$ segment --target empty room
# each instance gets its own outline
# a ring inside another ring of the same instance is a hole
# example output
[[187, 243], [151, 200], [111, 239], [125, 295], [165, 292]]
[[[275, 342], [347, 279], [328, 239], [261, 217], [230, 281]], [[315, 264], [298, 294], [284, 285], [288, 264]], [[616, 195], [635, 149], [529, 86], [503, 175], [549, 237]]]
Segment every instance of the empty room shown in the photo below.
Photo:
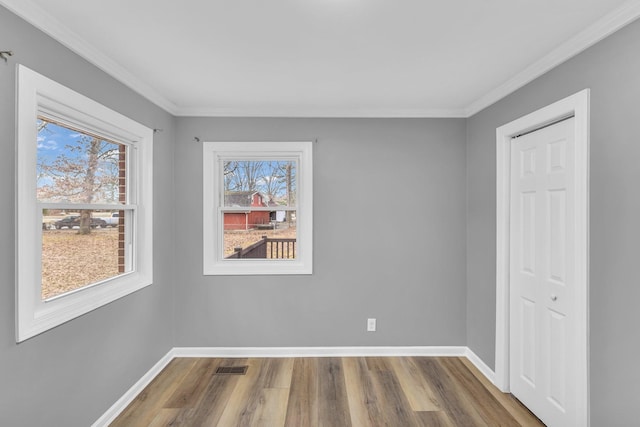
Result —
[[0, 0], [0, 196], [0, 213], [0, 426], [23, 427], [55, 426], [474, 426], [627, 427], [639, 424], [640, 289], [637, 268], [640, 262], [640, 0], [455, 1], [325, 0], [148, 1]]

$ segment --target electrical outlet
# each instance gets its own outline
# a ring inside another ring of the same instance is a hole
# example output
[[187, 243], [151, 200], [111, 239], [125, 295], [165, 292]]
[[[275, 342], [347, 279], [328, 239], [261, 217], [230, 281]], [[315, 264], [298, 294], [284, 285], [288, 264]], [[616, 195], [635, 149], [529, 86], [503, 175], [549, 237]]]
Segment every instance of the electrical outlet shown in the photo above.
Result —
[[376, 330], [376, 319], [374, 318], [371, 318], [367, 319], [367, 331], [370, 332], [375, 332]]

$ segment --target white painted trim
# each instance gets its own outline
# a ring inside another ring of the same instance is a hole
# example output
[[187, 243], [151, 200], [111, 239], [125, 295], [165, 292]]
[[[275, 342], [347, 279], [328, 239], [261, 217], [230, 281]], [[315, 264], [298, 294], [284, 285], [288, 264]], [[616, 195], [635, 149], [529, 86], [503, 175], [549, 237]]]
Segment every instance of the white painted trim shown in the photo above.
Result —
[[484, 375], [491, 383], [495, 385], [495, 372], [478, 357], [470, 348], [466, 348], [465, 354], [464, 356]]
[[[20, 342], [150, 285], [153, 281], [153, 130], [22, 65], [17, 65], [16, 92], [17, 109], [16, 120], [16, 257], [16, 293], [16, 342]], [[107, 136], [135, 148], [135, 154], [129, 155], [129, 185], [132, 195], [129, 202], [137, 206], [137, 219], [133, 223], [135, 268], [129, 273], [113, 277], [101, 282], [109, 285], [87, 286], [77, 291], [46, 301], [41, 300], [41, 272], [40, 263], [42, 248], [41, 214], [36, 198], [36, 180], [37, 148], [35, 143], [37, 135], [35, 126], [37, 115], [42, 113], [76, 129], [88, 130], [98, 135]]]
[[407, 109], [311, 108], [246, 109], [198, 107], [180, 107], [97, 49], [82, 39], [49, 14], [29, 0], [0, 0], [0, 4], [50, 36], [167, 112], [175, 116], [228, 117], [336, 117], [369, 118], [395, 117], [408, 118], [449, 118], [470, 117], [501, 99], [640, 17], [640, 1], [630, 0], [552, 51], [510, 79], [463, 108]]
[[640, 2], [636, 0], [631, 0], [602, 18], [578, 34], [556, 48], [496, 88], [480, 97], [465, 108], [465, 117], [470, 117], [529, 83], [598, 42], [634, 21], [640, 17]]
[[92, 425], [92, 427], [100, 427], [107, 426], [114, 421], [117, 417], [144, 389], [176, 356], [174, 354], [174, 350], [172, 349], [165, 355], [131, 387], [126, 391], [124, 395], [120, 398], [97, 420]]
[[463, 346], [449, 346], [425, 347], [421, 346], [395, 347], [360, 347], [353, 347], [180, 347], [174, 348], [175, 357], [220, 357], [237, 358], [260, 357], [270, 357], [274, 358], [281, 357], [378, 357], [437, 356], [465, 356], [467, 348]]
[[530, 131], [571, 115], [575, 116], [575, 201], [576, 205], [574, 221], [575, 235], [575, 257], [573, 261], [576, 281], [576, 317], [578, 325], [578, 343], [580, 359], [576, 361], [579, 377], [575, 379], [578, 393], [576, 400], [580, 418], [577, 425], [588, 426], [590, 421], [589, 402], [590, 385], [589, 366], [589, 309], [588, 305], [589, 289], [588, 275], [589, 261], [588, 219], [589, 205], [589, 129], [590, 117], [589, 106], [590, 90], [586, 89], [496, 129], [496, 152], [497, 156], [496, 191], [496, 341], [495, 384], [503, 392], [509, 392], [509, 249], [510, 164], [510, 149], [512, 137]]
[[[203, 147], [203, 275], [279, 275], [284, 274], [309, 275], [313, 273], [313, 141], [216, 142], [205, 141]], [[242, 259], [225, 259], [224, 254], [223, 230], [224, 226], [222, 163], [227, 160], [240, 159], [262, 159], [275, 158], [283, 160], [295, 160], [297, 164], [296, 178], [297, 198], [296, 207], [297, 226], [296, 259]]]
[[94, 65], [169, 113], [176, 115], [178, 111], [177, 106], [146, 83], [143, 79], [136, 76], [72, 31], [58, 20], [29, 0], [0, 0], [1, 5], [42, 31]]
[[222, 108], [200, 107], [189, 107], [179, 108], [176, 116], [199, 117], [263, 117], [312, 118], [462, 118], [466, 117], [466, 109], [460, 108], [418, 109], [392, 108], [352, 108], [330, 107], [308, 107], [300, 106], [295, 108], [273, 107], [264, 109], [254, 108]]
[[411, 356], [444, 357], [448, 356], [461, 357], [467, 357], [489, 381], [493, 382], [493, 373], [475, 353], [465, 346], [414, 346], [392, 347], [356, 347], [177, 347], [172, 349], [164, 356], [96, 421], [91, 427], [100, 427], [107, 426], [114, 421], [117, 417], [135, 398], [175, 357], [222, 357], [226, 358], [307, 357], [407, 357]]

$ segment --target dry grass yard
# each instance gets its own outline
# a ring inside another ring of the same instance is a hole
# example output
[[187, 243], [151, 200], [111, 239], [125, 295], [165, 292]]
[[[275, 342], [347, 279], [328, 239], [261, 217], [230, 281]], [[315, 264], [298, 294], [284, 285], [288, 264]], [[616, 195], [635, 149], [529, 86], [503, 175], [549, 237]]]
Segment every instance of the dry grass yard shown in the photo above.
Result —
[[[93, 229], [89, 235], [79, 235], [77, 229], [65, 229], [57, 230], [53, 228], [42, 231], [42, 298], [47, 299], [118, 275], [118, 228], [101, 228]], [[272, 238], [296, 238], [296, 227], [282, 229], [268, 230], [231, 231], [225, 232], [225, 256], [233, 253], [236, 246], [245, 248], [258, 241], [265, 235]]]
[[77, 229], [43, 230], [42, 247], [42, 298], [46, 299], [118, 275], [118, 233], [117, 228], [93, 229], [89, 235], [79, 235]]

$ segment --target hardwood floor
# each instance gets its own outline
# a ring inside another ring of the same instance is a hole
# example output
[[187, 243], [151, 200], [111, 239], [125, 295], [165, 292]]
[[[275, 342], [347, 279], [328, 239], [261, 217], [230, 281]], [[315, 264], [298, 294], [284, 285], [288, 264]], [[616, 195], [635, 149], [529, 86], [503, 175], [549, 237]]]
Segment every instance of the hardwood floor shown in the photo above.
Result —
[[[266, 358], [262, 359], [176, 358], [148, 385], [111, 425], [112, 427], [159, 426], [209, 426], [232, 427], [238, 426], [291, 427], [320, 426], [334, 427], [349, 426], [388, 426], [392, 427], [433, 426], [462, 427], [483, 426], [545, 426], [513, 397], [500, 392], [464, 357], [353, 357], [349, 358]], [[216, 369], [223, 366], [249, 366], [245, 375], [216, 374]]]

